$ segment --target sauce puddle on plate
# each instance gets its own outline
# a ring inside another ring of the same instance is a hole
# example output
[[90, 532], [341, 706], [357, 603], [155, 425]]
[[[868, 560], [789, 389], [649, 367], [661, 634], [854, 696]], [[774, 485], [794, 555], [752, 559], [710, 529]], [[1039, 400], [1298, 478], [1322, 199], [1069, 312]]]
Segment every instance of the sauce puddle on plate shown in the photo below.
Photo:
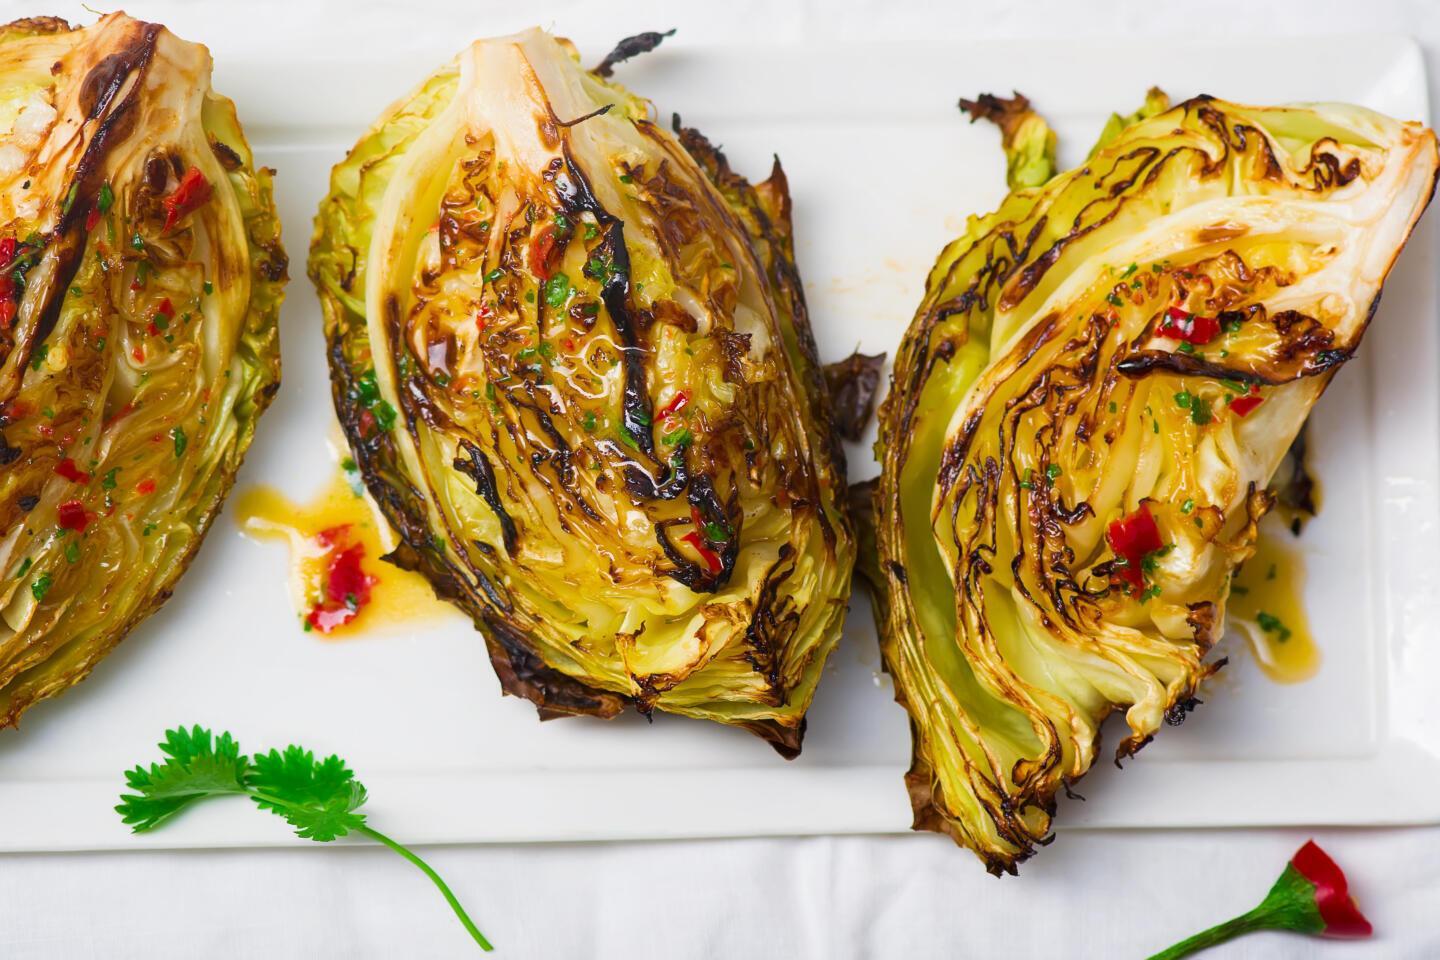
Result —
[[1245, 634], [1258, 664], [1269, 679], [1279, 683], [1295, 683], [1311, 678], [1319, 670], [1321, 655], [1312, 635], [1303, 602], [1304, 566], [1302, 558], [1291, 544], [1293, 536], [1287, 531], [1271, 526], [1260, 533], [1255, 555], [1245, 562], [1233, 581], [1228, 612], [1231, 624]]
[[242, 533], [256, 540], [281, 540], [289, 543], [291, 594], [299, 607], [302, 629], [335, 638], [353, 635], [377, 626], [402, 625], [455, 612], [438, 598], [422, 576], [399, 568], [381, 559], [394, 545], [394, 536], [371, 501], [358, 490], [359, 479], [338, 470], [318, 496], [310, 502], [299, 506], [270, 486], [254, 486], [236, 497], [236, 517]]

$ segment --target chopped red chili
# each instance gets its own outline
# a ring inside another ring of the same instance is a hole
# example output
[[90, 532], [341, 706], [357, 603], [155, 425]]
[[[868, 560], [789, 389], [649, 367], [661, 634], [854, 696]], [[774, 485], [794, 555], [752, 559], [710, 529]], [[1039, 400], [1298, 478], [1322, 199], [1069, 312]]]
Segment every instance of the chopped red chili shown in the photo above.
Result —
[[0, 300], [0, 327], [10, 328], [17, 311], [17, 306], [14, 301], [7, 298], [8, 299]]
[[690, 532], [679, 538], [684, 542], [690, 544], [701, 557], [710, 573], [719, 573], [723, 568], [719, 555], [704, 543], [699, 530]]
[[316, 543], [325, 550], [325, 565], [320, 595], [305, 618], [312, 628], [326, 633], [353, 620], [370, 600], [372, 587], [378, 582], [377, 578], [365, 572], [362, 565], [366, 550], [362, 543], [352, 541], [350, 524], [325, 529], [313, 537]]
[[1162, 336], [1177, 339], [1196, 345], [1207, 344], [1219, 336], [1221, 328], [1218, 318], [1197, 315], [1177, 307], [1168, 307], [1165, 316], [1156, 331]]
[[163, 231], [168, 232], [175, 227], [180, 219], [197, 209], [210, 199], [212, 191], [211, 185], [204, 175], [196, 167], [190, 167], [182, 177], [175, 191], [162, 200], [166, 215]]
[[145, 354], [142, 346], [137, 344], [132, 350], [132, 356], [136, 362], [144, 362], [145, 358]]
[[79, 469], [72, 458], [67, 457], [59, 461], [53, 469], [56, 474], [72, 482], [87, 483], [92, 479], [90, 474]]
[[1259, 395], [1258, 386], [1252, 385], [1249, 394], [1233, 398], [1229, 404], [1230, 410], [1237, 416], [1243, 418], [1247, 416], [1263, 403], [1265, 398]]
[[680, 390], [660, 412], [660, 417], [667, 417], [672, 416], [684, 410], [690, 401], [690, 390]]
[[57, 510], [58, 523], [62, 528], [79, 532], [83, 532], [92, 518], [80, 501], [72, 499], [61, 503]]
[[1146, 503], [1142, 502], [1137, 510], [1109, 524], [1106, 534], [1107, 542], [1117, 557], [1125, 561], [1124, 566], [1117, 569], [1114, 574], [1129, 583], [1137, 590], [1143, 586], [1142, 564], [1146, 555], [1164, 547], [1158, 529]]
[[552, 271], [551, 262], [557, 250], [556, 228], [551, 224], [543, 228], [530, 242], [529, 259], [531, 272], [543, 281], [548, 280]]
[[476, 319], [476, 325], [479, 332], [484, 332], [490, 322], [493, 320], [495, 313], [493, 306], [488, 303], [484, 303], [478, 308]]
[[153, 493], [156, 488], [156, 484], [154, 480], [150, 478], [145, 478], [137, 484], [135, 488], [136, 492], [142, 495], [147, 495]]
[[15, 257], [18, 244], [14, 237], [7, 237], [0, 240], [0, 267], [8, 266]]
[[86, 232], [93, 231], [99, 224], [102, 216], [98, 206], [92, 206], [86, 218], [85, 225]]

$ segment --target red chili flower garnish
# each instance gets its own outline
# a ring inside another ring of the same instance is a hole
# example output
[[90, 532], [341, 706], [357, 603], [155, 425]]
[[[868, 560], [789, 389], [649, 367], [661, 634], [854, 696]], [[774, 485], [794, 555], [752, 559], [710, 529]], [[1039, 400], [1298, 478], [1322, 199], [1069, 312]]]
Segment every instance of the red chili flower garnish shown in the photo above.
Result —
[[1157, 329], [1159, 335], [1184, 341], [1196, 345], [1207, 344], [1219, 336], [1221, 328], [1218, 318], [1196, 315], [1177, 307], [1167, 307], [1166, 315]]
[[145, 478], [137, 484], [135, 488], [136, 492], [142, 495], [147, 495], [153, 493], [156, 488], [156, 484], [154, 480], [150, 478]]
[[72, 482], [89, 483], [92, 475], [79, 469], [72, 458], [67, 457], [59, 461], [54, 468], [54, 473]]
[[1369, 937], [1373, 931], [1372, 926], [1359, 910], [1348, 890], [1348, 881], [1339, 866], [1313, 840], [1307, 842], [1291, 859], [1260, 905], [1247, 913], [1195, 935], [1153, 956], [1150, 960], [1176, 960], [1256, 930], [1276, 929], [1335, 938]]
[[364, 572], [362, 564], [366, 551], [362, 543], [352, 542], [350, 524], [324, 529], [313, 538], [317, 545], [325, 549], [325, 563], [320, 596], [306, 617], [307, 624], [324, 634], [354, 619], [370, 600], [372, 587], [378, 582], [378, 578]]
[[692, 531], [679, 538], [684, 542], [690, 544], [701, 557], [710, 573], [718, 573], [723, 569], [723, 565], [718, 554], [703, 542], [701, 534], [697, 531]]
[[659, 411], [661, 417], [668, 417], [677, 414], [685, 409], [689, 402], [691, 395], [689, 390], [681, 390], [674, 396], [666, 406]]
[[1125, 561], [1125, 565], [1115, 571], [1115, 575], [1128, 582], [1138, 591], [1143, 585], [1142, 564], [1144, 557], [1164, 546], [1157, 526], [1149, 510], [1148, 503], [1142, 502], [1137, 510], [1108, 524], [1106, 539], [1114, 554]]
[[162, 200], [166, 213], [163, 231], [168, 232], [174, 228], [180, 219], [202, 206], [210, 198], [212, 191], [211, 185], [204, 175], [196, 167], [190, 167], [182, 177], [175, 191]]
[[530, 242], [529, 255], [530, 271], [543, 281], [549, 280], [551, 272], [551, 262], [557, 250], [556, 235], [556, 227], [552, 224], [543, 228]]
[[1315, 887], [1313, 896], [1325, 926], [1322, 934], [1329, 937], [1369, 937], [1373, 932], [1372, 925], [1363, 915], [1348, 891], [1348, 882], [1343, 870], [1311, 839], [1291, 858], [1290, 865]]
[[69, 500], [61, 503], [57, 509], [57, 516], [59, 524], [62, 528], [79, 532], [83, 532], [92, 518], [80, 500]]

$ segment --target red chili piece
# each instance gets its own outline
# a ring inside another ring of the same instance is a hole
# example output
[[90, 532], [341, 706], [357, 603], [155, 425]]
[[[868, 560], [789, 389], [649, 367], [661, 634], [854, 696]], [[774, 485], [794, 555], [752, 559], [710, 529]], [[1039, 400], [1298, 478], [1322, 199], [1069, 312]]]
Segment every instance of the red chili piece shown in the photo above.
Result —
[[378, 582], [377, 578], [365, 572], [362, 565], [365, 549], [362, 543], [349, 543], [351, 527], [347, 524], [323, 530], [314, 537], [315, 542], [326, 549], [324, 577], [321, 596], [306, 618], [311, 627], [325, 633], [353, 620], [370, 600], [372, 587]]
[[0, 267], [8, 266], [14, 260], [18, 245], [17, 240], [13, 237], [7, 237], [0, 240]]
[[723, 568], [719, 555], [704, 543], [700, 533], [696, 531], [692, 531], [679, 538], [684, 542], [690, 544], [700, 555], [710, 573], [719, 573]]
[[530, 241], [529, 259], [531, 271], [542, 281], [549, 280], [551, 273], [551, 262], [557, 250], [556, 235], [556, 229], [553, 225], [549, 225], [544, 228]]
[[1174, 306], [1167, 308], [1166, 315], [1156, 331], [1162, 336], [1177, 339], [1196, 345], [1208, 344], [1219, 335], [1221, 327], [1217, 318], [1197, 315]]
[[1161, 549], [1164, 545], [1147, 503], [1142, 502], [1137, 510], [1109, 524], [1106, 535], [1107, 542], [1116, 556], [1125, 560], [1125, 566], [1115, 571], [1115, 575], [1125, 580], [1137, 590], [1143, 586], [1142, 565], [1144, 557], [1154, 551]]
[[78, 500], [69, 500], [60, 504], [57, 510], [59, 524], [62, 528], [79, 532], [83, 532], [91, 520], [91, 516], [85, 509], [83, 504]]
[[142, 495], [147, 495], [152, 493], [156, 490], [156, 485], [154, 480], [150, 478], [146, 478], [139, 482], [135, 488], [136, 492]]
[[92, 479], [90, 474], [79, 469], [72, 458], [67, 457], [59, 461], [53, 469], [56, 474], [72, 482], [81, 483], [88, 483]]
[[690, 391], [686, 390], [680, 390], [660, 412], [661, 417], [668, 417], [677, 414], [685, 409], [690, 400]]
[[101, 214], [98, 206], [92, 206], [86, 218], [85, 225], [86, 232], [92, 231], [98, 226], [101, 220]]
[[1265, 398], [1259, 395], [1258, 386], [1252, 385], [1249, 394], [1231, 399], [1229, 406], [1230, 410], [1237, 416], [1243, 418], [1263, 403]]
[[1315, 899], [1325, 926], [1324, 935], [1332, 937], [1369, 937], [1372, 933], [1372, 926], [1360, 911], [1348, 891], [1348, 882], [1342, 869], [1311, 839], [1291, 858], [1291, 865], [1315, 886]]
[[175, 191], [162, 200], [166, 215], [163, 231], [168, 232], [174, 228], [180, 219], [197, 209], [210, 199], [212, 191], [211, 185], [204, 175], [195, 167], [190, 167], [182, 177]]

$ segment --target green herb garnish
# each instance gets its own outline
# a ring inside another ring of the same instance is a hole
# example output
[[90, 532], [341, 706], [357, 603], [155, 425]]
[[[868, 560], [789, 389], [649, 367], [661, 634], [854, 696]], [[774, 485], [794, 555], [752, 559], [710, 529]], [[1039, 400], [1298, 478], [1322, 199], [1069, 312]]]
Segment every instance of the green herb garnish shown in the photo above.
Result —
[[406, 859], [431, 879], [477, 944], [486, 952], [493, 949], [439, 875], [414, 852], [368, 825], [365, 814], [357, 812], [367, 799], [367, 791], [337, 755], [318, 760], [312, 752], [291, 744], [282, 752], [273, 749], [250, 758], [240, 753], [239, 745], [227, 731], [214, 738], [209, 730], [197, 726], [166, 731], [165, 740], [159, 744], [164, 762], [135, 767], [125, 773], [126, 787], [135, 793], [122, 794], [115, 810], [135, 833], [150, 831], [196, 802], [222, 796], [246, 796], [256, 805], [285, 819], [302, 839], [329, 842], [353, 832], [374, 839]]

